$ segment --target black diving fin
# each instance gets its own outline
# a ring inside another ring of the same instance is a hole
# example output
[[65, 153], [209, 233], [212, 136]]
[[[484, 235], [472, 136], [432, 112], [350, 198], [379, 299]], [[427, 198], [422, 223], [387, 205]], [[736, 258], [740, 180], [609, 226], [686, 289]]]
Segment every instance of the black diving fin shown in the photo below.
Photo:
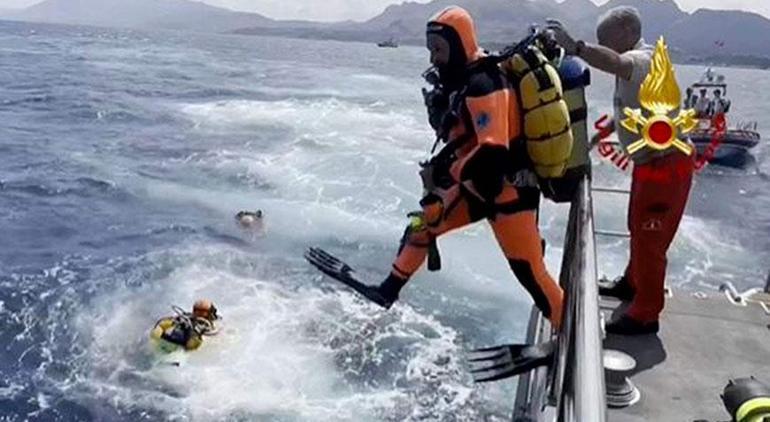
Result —
[[469, 352], [468, 361], [471, 366], [471, 373], [475, 382], [479, 383], [495, 381], [512, 377], [525, 373], [542, 366], [546, 366], [552, 364], [555, 347], [554, 341], [533, 345], [523, 344], [501, 346], [479, 349]]
[[309, 248], [304, 255], [307, 261], [325, 274], [351, 288], [367, 299], [386, 309], [390, 308], [394, 302], [382, 295], [378, 287], [364, 283], [358, 279], [353, 268], [332, 255], [319, 248]]

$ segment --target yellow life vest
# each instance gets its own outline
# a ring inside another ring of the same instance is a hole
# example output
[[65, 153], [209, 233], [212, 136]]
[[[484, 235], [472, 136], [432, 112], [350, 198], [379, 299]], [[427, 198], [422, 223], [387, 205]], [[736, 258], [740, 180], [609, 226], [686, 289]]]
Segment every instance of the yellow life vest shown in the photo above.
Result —
[[559, 73], [549, 62], [543, 53], [535, 45], [531, 45], [521, 53], [515, 54], [501, 64], [502, 70], [517, 89], [520, 98], [521, 112], [523, 119], [523, 135], [525, 139], [527, 153], [537, 176], [541, 179], [561, 178], [565, 174], [573, 149], [573, 137], [568, 106], [565, 100]]

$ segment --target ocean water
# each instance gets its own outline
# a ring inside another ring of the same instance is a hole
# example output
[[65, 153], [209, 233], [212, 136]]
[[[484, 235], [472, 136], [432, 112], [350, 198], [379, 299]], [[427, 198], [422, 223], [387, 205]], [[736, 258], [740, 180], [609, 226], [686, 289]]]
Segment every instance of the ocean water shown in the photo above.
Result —
[[[428, 55], [420, 48], [379, 49], [367, 44], [121, 30], [0, 22], [0, 420], [93, 420], [428, 421], [507, 420], [516, 381], [474, 387], [462, 358], [464, 349], [522, 340], [531, 302], [511, 274], [484, 223], [440, 240], [445, 270], [436, 274], [419, 273], [391, 312], [382, 312], [320, 276], [301, 257], [306, 246], [319, 245], [342, 256], [375, 282], [386, 274], [409, 211], [416, 209], [420, 191], [417, 167], [432, 143], [419, 90]], [[763, 285], [770, 260], [770, 148], [763, 144], [755, 151], [756, 165], [744, 170], [708, 169], [699, 174], [681, 230], [670, 254], [669, 284], [687, 291], [710, 290], [729, 280], [742, 289]], [[179, 367], [156, 365], [146, 341], [149, 328], [175, 304], [186, 307], [203, 295], [214, 300], [223, 316], [223, 331]], [[765, 138], [769, 137], [766, 71], [721, 69], [727, 75], [736, 119], [757, 120]], [[549, 268], [558, 273], [567, 208], [544, 203], [541, 220]], [[625, 240], [599, 239], [599, 271], [611, 277], [622, 271], [627, 255]], [[622, 230], [626, 213], [625, 198], [596, 195], [597, 226]], [[610, 110], [611, 78], [596, 73], [589, 94], [592, 120]], [[233, 215], [241, 209], [262, 209], [266, 214], [264, 234], [246, 233], [234, 225]], [[629, 177], [594, 156], [597, 185], [627, 186]], [[696, 79], [703, 69], [679, 66], [680, 83]]]

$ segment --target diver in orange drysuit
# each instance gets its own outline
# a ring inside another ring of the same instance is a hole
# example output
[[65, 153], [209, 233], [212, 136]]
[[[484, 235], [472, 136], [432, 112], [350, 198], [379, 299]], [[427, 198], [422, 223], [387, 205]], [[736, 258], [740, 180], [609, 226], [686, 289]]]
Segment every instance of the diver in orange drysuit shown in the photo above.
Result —
[[436, 185], [426, 189], [426, 195], [421, 202], [423, 224], [408, 226], [390, 276], [377, 288], [382, 297], [374, 300], [387, 309], [397, 300], [401, 289], [426, 260], [429, 248], [436, 237], [484, 219], [488, 220], [513, 272], [532, 296], [537, 306], [556, 328], [561, 324], [563, 292], [546, 270], [537, 223], [539, 196], [534, 176], [527, 168], [522, 136], [521, 119], [516, 93], [496, 66], [485, 65], [480, 60], [484, 55], [477, 43], [472, 17], [461, 7], [449, 7], [430, 19], [427, 28], [427, 46], [431, 53], [431, 62], [438, 71], [438, 77], [446, 95], [438, 99], [426, 97], [431, 123], [439, 134], [445, 130], [445, 150], [453, 152], [444, 155], [444, 164], [433, 165], [431, 178]]

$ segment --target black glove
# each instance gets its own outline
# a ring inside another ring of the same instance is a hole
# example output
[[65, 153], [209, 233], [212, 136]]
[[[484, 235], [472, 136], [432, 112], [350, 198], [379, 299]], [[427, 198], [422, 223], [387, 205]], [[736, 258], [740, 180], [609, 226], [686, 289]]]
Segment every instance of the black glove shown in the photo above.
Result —
[[449, 111], [449, 98], [440, 88], [435, 88], [429, 91], [427, 89], [423, 88], [422, 92], [428, 113], [429, 123], [434, 130], [438, 132], [443, 130], [444, 120]]

